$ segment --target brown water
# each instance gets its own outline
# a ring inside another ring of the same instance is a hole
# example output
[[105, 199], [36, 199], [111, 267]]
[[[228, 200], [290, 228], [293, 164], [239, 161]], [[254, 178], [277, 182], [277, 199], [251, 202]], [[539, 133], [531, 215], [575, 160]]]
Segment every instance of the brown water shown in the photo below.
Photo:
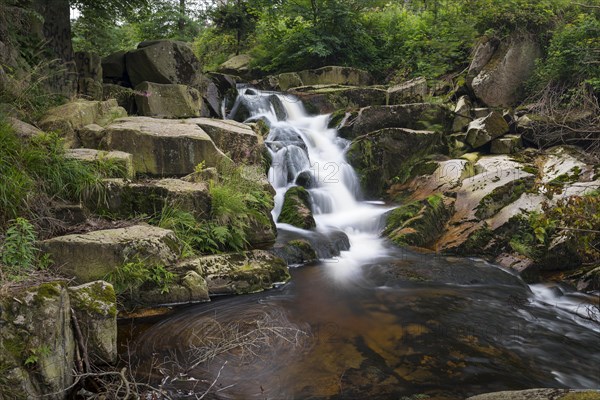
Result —
[[[143, 320], [121, 321], [123, 331], [132, 329], [131, 358], [138, 367], [139, 377], [160, 384], [177, 398], [196, 398], [233, 399], [400, 399], [420, 395], [436, 399], [458, 399], [483, 392], [540, 387], [600, 388], [600, 326], [579, 317], [566, 309], [585, 309], [588, 299], [563, 293], [557, 288], [534, 287], [534, 293], [519, 279], [487, 263], [467, 259], [418, 255], [401, 250], [390, 250], [389, 255], [361, 266], [344, 266], [344, 261], [293, 268], [291, 283], [267, 293], [219, 299], [210, 303], [179, 308], [172, 315]], [[202, 358], [210, 361], [195, 366]]]

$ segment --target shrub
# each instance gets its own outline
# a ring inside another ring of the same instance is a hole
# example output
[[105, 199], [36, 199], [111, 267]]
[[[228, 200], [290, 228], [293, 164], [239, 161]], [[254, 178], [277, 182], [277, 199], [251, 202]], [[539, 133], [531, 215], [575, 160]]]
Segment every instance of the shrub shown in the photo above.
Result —
[[21, 280], [22, 277], [35, 269], [38, 259], [39, 251], [36, 245], [37, 237], [36, 231], [32, 224], [26, 219], [19, 217], [12, 221], [7, 230], [3, 241], [0, 247], [0, 260], [3, 267], [1, 271], [4, 276], [0, 278], [12, 280]]

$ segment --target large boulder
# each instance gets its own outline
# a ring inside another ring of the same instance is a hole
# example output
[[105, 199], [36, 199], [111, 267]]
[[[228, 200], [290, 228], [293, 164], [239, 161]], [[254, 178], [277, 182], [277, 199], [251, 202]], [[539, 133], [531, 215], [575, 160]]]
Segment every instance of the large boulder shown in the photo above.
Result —
[[204, 166], [211, 167], [215, 166], [226, 157], [215, 145], [209, 136], [199, 126], [179, 120], [168, 120], [143, 117], [132, 117], [121, 119], [106, 127], [105, 134], [101, 144], [102, 149], [123, 151], [133, 155], [134, 167], [137, 173], [163, 177], [182, 176], [192, 173], [198, 164], [204, 162]]
[[198, 90], [188, 86], [179, 84], [161, 84], [149, 82], [143, 82], [135, 87], [135, 100], [139, 116], [145, 116], [163, 118], [186, 118], [204, 116], [208, 116], [209, 112]]
[[386, 101], [387, 93], [384, 89], [368, 87], [355, 87], [339, 85], [318, 85], [314, 86], [307, 86], [295, 88], [289, 92], [300, 99], [307, 111], [313, 114], [322, 114], [331, 113], [337, 110], [344, 109], [356, 109], [372, 105], [385, 105]]
[[286, 223], [306, 230], [315, 228], [316, 224], [312, 212], [311, 200], [309, 192], [301, 186], [296, 186], [287, 190], [285, 194], [282, 209], [278, 218], [278, 222], [282, 223]]
[[65, 154], [67, 158], [74, 159], [86, 164], [105, 167], [103, 169], [109, 178], [120, 178], [133, 179], [135, 176], [135, 172], [133, 166], [133, 158], [131, 154], [119, 151], [105, 151], [83, 148], [76, 149], [70, 149]]
[[40, 128], [45, 131], [58, 131], [65, 139], [65, 145], [68, 147], [78, 147], [79, 141], [77, 134], [77, 130], [87, 125], [94, 124], [104, 126], [118, 118], [126, 117], [127, 113], [123, 108], [118, 106], [116, 100], [112, 99], [105, 101], [93, 101], [79, 100], [56, 107], [49, 110], [39, 123]]
[[97, 281], [77, 286], [68, 288], [71, 304], [81, 331], [83, 341], [86, 345], [90, 359], [95, 365], [116, 363], [118, 354], [117, 343], [117, 300], [113, 286], [109, 283], [102, 281]]
[[435, 129], [436, 131], [445, 132], [450, 130], [452, 122], [450, 111], [445, 107], [440, 105], [428, 103], [417, 103], [411, 104], [385, 106], [372, 106], [361, 109], [357, 115], [352, 118], [347, 118], [344, 123], [340, 126], [340, 135], [346, 138], [351, 139], [372, 132], [386, 128], [404, 128], [416, 130], [430, 130]]
[[44, 133], [39, 129], [32, 125], [13, 117], [8, 117], [8, 121], [12, 127], [15, 133], [22, 138], [30, 138]]
[[456, 105], [454, 112], [454, 120], [452, 126], [452, 132], [462, 132], [469, 124], [473, 119], [471, 113], [472, 108], [472, 104], [468, 96], [464, 95], [459, 98]]
[[246, 164], [254, 164], [260, 162], [261, 158], [261, 150], [262, 140], [248, 125], [231, 120], [224, 120], [204, 118], [187, 119], [187, 122], [195, 124], [204, 130], [211, 138], [217, 147], [227, 154], [233, 161]]
[[323, 85], [329, 85], [334, 84], [338, 85], [361, 86], [369, 86], [372, 82], [372, 76], [366, 71], [356, 68], [336, 66], [327, 66], [318, 69], [301, 71], [297, 72], [299, 78], [302, 83], [302, 86]]
[[71, 306], [68, 293], [63, 284], [56, 282], [51, 282], [32, 287], [25, 288], [0, 299], [0, 366], [2, 366], [1, 391], [0, 395], [7, 399], [37, 399], [42, 398], [54, 400], [66, 399], [65, 391], [74, 381], [75, 340], [71, 326]]
[[491, 142], [491, 147], [490, 152], [493, 154], [510, 154], [517, 153], [522, 147], [522, 140], [520, 135], [508, 135], [496, 139]]
[[469, 69], [467, 82], [475, 95], [481, 102], [493, 107], [513, 105], [521, 97], [523, 85], [531, 75], [535, 67], [535, 62], [542, 54], [540, 46], [532, 36], [513, 36], [504, 41], [490, 40], [482, 41], [475, 53], [475, 57]]
[[129, 115], [133, 115], [137, 114], [137, 108], [135, 98], [136, 93], [133, 89], [126, 87], [110, 83], [104, 83], [102, 92], [103, 100], [115, 99], [119, 105], [125, 109]]
[[538, 389], [532, 389], [516, 391], [505, 391], [481, 394], [467, 398], [467, 400], [596, 400], [600, 399], [600, 392], [593, 390], [573, 390], [569, 389], [543, 388]]
[[130, 51], [125, 55], [125, 60], [127, 72], [133, 88], [145, 81], [150, 82], [164, 84], [181, 84], [191, 86], [198, 89], [203, 85], [202, 66], [189, 45], [183, 42], [168, 40], [159, 40], [155, 41], [142, 42], [138, 45], [138, 49]]
[[404, 104], [411, 103], [420, 103], [424, 101], [429, 91], [426, 79], [422, 77], [416, 78], [391, 87], [387, 90], [388, 94], [388, 105]]
[[128, 262], [139, 260], [147, 264], [160, 265], [169, 265], [176, 261], [180, 253], [180, 244], [172, 231], [146, 225], [136, 225], [124, 228], [96, 231], [84, 234], [75, 234], [57, 237], [42, 242], [41, 246], [44, 251], [50, 254], [51, 258], [62, 274], [74, 277], [77, 282], [84, 283], [100, 279], [113, 272]]
[[127, 51], [119, 51], [104, 57], [101, 61], [103, 82], [113, 84], [124, 86], [130, 86], [130, 83], [127, 71], [125, 58]]
[[185, 262], [186, 268], [192, 267], [201, 276], [205, 277], [208, 286], [208, 290], [211, 295], [240, 294], [259, 292], [271, 288], [276, 284], [287, 282], [290, 278], [288, 267], [284, 260], [266, 251], [259, 250], [199, 257]]
[[251, 78], [252, 72], [249, 66], [251, 61], [251, 56], [247, 54], [240, 54], [232, 57], [223, 63], [218, 67], [218, 72], [225, 74], [233, 75], [238, 76], [244, 78]]
[[348, 160], [358, 173], [365, 195], [370, 198], [377, 198], [382, 196], [387, 188], [394, 182], [404, 182], [412, 175], [414, 167], [428, 155], [445, 151], [442, 140], [442, 134], [431, 131], [421, 131], [402, 128], [386, 128], [361, 136], [353, 141], [347, 153]]
[[494, 111], [485, 117], [474, 120], [468, 125], [467, 132], [466, 142], [474, 148], [478, 148], [505, 134], [510, 130], [508, 125], [500, 113]]

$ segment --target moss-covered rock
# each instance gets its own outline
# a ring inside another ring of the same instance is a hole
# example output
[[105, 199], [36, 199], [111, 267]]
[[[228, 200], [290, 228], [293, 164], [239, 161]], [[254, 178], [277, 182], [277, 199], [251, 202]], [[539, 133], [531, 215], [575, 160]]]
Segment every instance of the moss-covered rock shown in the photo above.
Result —
[[600, 392], [596, 391], [573, 390], [569, 389], [543, 388], [545, 389], [533, 389], [517, 391], [506, 391], [482, 394], [470, 397], [466, 400], [600, 400]]
[[312, 86], [296, 88], [290, 92], [300, 99], [304, 105], [307, 111], [313, 114], [322, 114], [331, 113], [339, 109], [353, 110], [372, 105], [385, 105], [387, 93], [384, 89], [369, 87], [352, 87], [336, 85], [326, 85], [324, 86]]
[[494, 111], [485, 117], [477, 119], [471, 122], [468, 127], [466, 141], [469, 145], [476, 149], [505, 134], [510, 130], [508, 125], [500, 113]]
[[285, 223], [304, 229], [312, 229], [316, 227], [316, 223], [313, 217], [312, 212], [311, 200], [309, 192], [304, 187], [296, 186], [291, 188], [286, 192], [281, 212], [278, 218], [278, 222]]
[[480, 219], [487, 219], [498, 213], [501, 209], [517, 200], [523, 194], [534, 186], [534, 176], [528, 176], [521, 179], [514, 180], [507, 184], [496, 188], [482, 198], [476, 209], [475, 216]]
[[278, 245], [273, 248], [273, 252], [278, 256], [284, 259], [289, 265], [310, 263], [319, 259], [316, 251], [308, 240], [304, 239], [295, 239]]
[[412, 169], [427, 156], [434, 153], [445, 152], [442, 134], [431, 131], [419, 131], [401, 128], [387, 128], [360, 137], [353, 141], [348, 151], [347, 156], [349, 163], [357, 170], [365, 195], [370, 198], [380, 198], [393, 183], [404, 183], [411, 175]]
[[117, 299], [113, 286], [109, 283], [102, 281], [97, 281], [69, 288], [69, 294], [73, 310], [77, 318], [82, 335], [83, 342], [87, 344], [87, 349], [91, 360], [98, 365], [105, 363], [111, 364], [117, 361]]
[[131, 154], [119, 151], [105, 151], [82, 148], [71, 149], [66, 152], [66, 157], [74, 159], [86, 164], [97, 166], [105, 173], [108, 178], [116, 178], [133, 179], [135, 176], [135, 172], [133, 166], [133, 157]]
[[143, 116], [163, 118], [189, 118], [210, 115], [207, 107], [203, 100], [199, 91], [194, 88], [185, 85], [177, 84], [161, 84], [149, 82], [142, 82], [135, 87], [135, 98], [138, 115]]
[[427, 96], [429, 89], [428, 90], [427, 80], [423, 77], [419, 77], [391, 87], [387, 90], [388, 94], [388, 98], [387, 105], [405, 104], [414, 103], [420, 103], [424, 101]]

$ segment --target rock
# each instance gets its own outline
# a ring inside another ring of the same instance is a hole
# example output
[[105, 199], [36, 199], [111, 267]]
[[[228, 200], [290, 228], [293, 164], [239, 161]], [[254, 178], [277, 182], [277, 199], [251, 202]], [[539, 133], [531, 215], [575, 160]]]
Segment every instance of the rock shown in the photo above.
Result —
[[106, 133], [100, 147], [107, 150], [120, 150], [133, 155], [134, 168], [137, 173], [161, 177], [183, 176], [192, 173], [197, 165], [203, 162], [206, 167], [214, 167], [222, 160], [227, 158], [215, 145], [207, 134], [197, 125], [175, 120], [167, 120], [144, 117], [132, 117], [119, 120], [106, 127]]
[[251, 217], [248, 228], [245, 229], [246, 239], [248, 243], [248, 247], [254, 249], [270, 249], [276, 241], [277, 235], [277, 229], [270, 211], [265, 209], [263, 210], [258, 210], [260, 217], [255, 216]]
[[522, 147], [522, 141], [520, 135], [507, 135], [500, 138], [494, 139], [491, 143], [491, 148], [490, 152], [493, 154], [512, 154], [518, 152]]
[[539, 268], [535, 265], [535, 261], [523, 255], [516, 253], [502, 253], [495, 258], [494, 262], [503, 267], [514, 271], [520, 275], [523, 279], [525, 281], [529, 283], [534, 283], [539, 281]]
[[160, 84], [148, 82], [143, 82], [135, 87], [135, 100], [139, 116], [145, 116], [163, 118], [186, 118], [202, 116], [208, 116], [209, 112], [199, 92], [195, 89], [184, 85], [174, 84]]
[[298, 73], [294, 72], [284, 73], [274, 76], [269, 76], [258, 83], [258, 87], [264, 90], [286, 91], [289, 89], [304, 86], [304, 85]]
[[517, 391], [506, 391], [482, 394], [467, 398], [467, 400], [588, 400], [595, 400], [600, 399], [600, 393], [597, 391], [589, 391], [577, 390], [548, 388], [550, 389], [533, 389]]
[[137, 50], [129, 51], [125, 57], [127, 72], [133, 88], [143, 82], [149, 82], [161, 84], [181, 84], [196, 88], [202, 92], [201, 88], [205, 86], [204, 79], [201, 73], [202, 67], [199, 61], [187, 43], [170, 40], [160, 40], [140, 43]]
[[209, 219], [211, 210], [211, 200], [207, 182], [201, 182], [195, 183], [177, 179], [165, 179], [143, 182], [130, 183], [117, 179], [112, 179], [107, 182], [107, 191], [106, 202], [99, 203], [96, 199], [91, 198], [86, 201], [86, 205], [94, 210], [106, 212], [123, 218], [129, 218], [141, 215], [159, 215], [167, 203], [176, 205], [177, 209], [191, 213], [200, 221]]
[[296, 186], [287, 190], [284, 197], [284, 200], [281, 212], [278, 218], [278, 222], [282, 223], [286, 223], [305, 230], [316, 228], [316, 223], [312, 214], [310, 193], [303, 188], [304, 187]]
[[58, 203], [60, 204], [53, 205], [50, 211], [52, 216], [55, 220], [59, 221], [67, 226], [71, 226], [81, 224], [86, 222], [87, 218], [85, 210], [81, 204]]
[[16, 118], [12, 117], [8, 117], [8, 121], [12, 127], [15, 133], [22, 138], [30, 138], [44, 133], [39, 129], [34, 126], [24, 122]]
[[169, 272], [173, 274], [174, 278], [165, 288], [155, 288], [139, 290], [133, 295], [129, 296], [128, 303], [133, 306], [139, 306], [143, 307], [169, 305], [194, 303], [210, 301], [207, 282], [204, 278], [193, 269], [197, 266], [194, 259], [183, 262], [175, 267], [171, 268]]
[[305, 170], [307, 171], [302, 171], [296, 178], [295, 184], [299, 186], [303, 187], [306, 189], [310, 189], [316, 187], [317, 183], [316, 179], [312, 173], [310, 172], [312, 171]]
[[8, 297], [3, 297], [0, 301], [0, 363], [3, 369], [2, 376], [2, 396], [7, 399], [32, 398], [42, 398], [56, 400], [65, 398], [64, 390], [74, 382], [73, 372], [75, 365], [75, 343], [71, 323], [71, 310], [68, 292], [62, 283], [52, 282], [22, 289]]
[[133, 166], [133, 157], [131, 154], [119, 151], [105, 151], [81, 148], [76, 149], [70, 149], [65, 154], [67, 158], [75, 159], [87, 164], [97, 165], [102, 164], [110, 168], [103, 168], [109, 175], [106, 176], [109, 178], [120, 178], [133, 179], [135, 176], [135, 172]]
[[260, 162], [261, 158], [261, 148], [262, 142], [253, 130], [248, 125], [238, 122], [230, 120], [222, 120], [205, 118], [187, 119], [188, 123], [196, 124], [208, 134], [219, 149], [224, 152], [235, 162], [245, 164], [255, 164]]
[[177, 239], [172, 231], [146, 225], [137, 225], [124, 228], [96, 231], [84, 234], [76, 234], [57, 237], [41, 242], [41, 249], [50, 254], [51, 258], [62, 274], [74, 277], [77, 282], [84, 283], [104, 278], [108, 274], [116, 270], [126, 263], [139, 259], [148, 264], [169, 265], [176, 261], [180, 253], [180, 246]]
[[339, 86], [341, 85], [319, 85], [295, 88], [289, 92], [300, 99], [308, 112], [317, 115], [331, 113], [340, 109], [356, 109], [372, 105], [385, 105], [387, 92], [385, 90], [378, 88]]
[[458, 101], [454, 111], [455, 115], [452, 127], [452, 132], [460, 132], [464, 131], [472, 120], [471, 113], [472, 105], [470, 100], [468, 96], [461, 96]]
[[118, 106], [116, 100], [95, 101], [78, 100], [50, 109], [42, 119], [39, 124], [41, 129], [45, 131], [58, 131], [65, 139], [65, 145], [68, 147], [77, 147], [79, 140], [76, 134], [77, 130], [87, 125], [94, 124], [104, 126], [116, 119], [127, 116], [126, 110]]
[[494, 37], [483, 36], [483, 37], [479, 39], [479, 43], [475, 46], [474, 55], [469, 67], [466, 80], [467, 86], [470, 86], [473, 80], [483, 69], [491, 59], [500, 44], [500, 40]]
[[285, 260], [288, 265], [298, 265], [316, 261], [319, 259], [316, 251], [308, 240], [304, 239], [296, 239], [276, 245], [272, 250], [273, 253]]
[[79, 78], [90, 78], [95, 81], [102, 83], [103, 77], [103, 71], [102, 62], [100, 57], [97, 53], [79, 51], [74, 53], [74, 59], [77, 71]]
[[498, 112], [491, 112], [488, 116], [474, 120], [469, 125], [467, 131], [467, 135], [466, 142], [474, 148], [481, 147], [494, 139], [507, 133], [509, 129], [508, 125]]
[[235, 75], [244, 78], [251, 78], [252, 72], [249, 67], [251, 60], [251, 56], [247, 54], [239, 54], [229, 59], [223, 63], [218, 67], [218, 72], [225, 74]]
[[472, 109], [472, 113], [475, 119], [477, 119], [485, 117], [490, 114], [493, 110], [489, 108], [485, 107], [477, 107], [479, 108], [474, 108]]
[[213, 85], [209, 87], [211, 89], [207, 95], [207, 101], [214, 115], [219, 118], [224, 118], [232, 108], [238, 95], [237, 86], [237, 82], [239, 78], [229, 75], [212, 72], [207, 75], [213, 84]]
[[117, 344], [117, 300], [113, 286], [109, 283], [102, 281], [96, 281], [74, 287], [68, 287], [72, 307], [77, 318], [82, 335], [82, 339], [86, 344], [90, 359], [95, 365], [108, 364], [114, 364], [117, 360], [118, 353]]
[[198, 274], [205, 277], [210, 295], [223, 295], [254, 293], [272, 288], [275, 284], [287, 282], [290, 278], [287, 266], [284, 260], [266, 251], [259, 250], [207, 256], [195, 258], [185, 262], [188, 268], [193, 266]]
[[130, 87], [131, 84], [127, 72], [125, 59], [127, 51], [122, 50], [111, 54], [103, 58], [101, 61], [103, 80], [106, 83]]
[[403, 183], [411, 176], [414, 166], [429, 154], [433, 154], [445, 150], [442, 141], [442, 134], [430, 131], [420, 131], [402, 128], [386, 128], [360, 137], [353, 141], [348, 151], [347, 156], [349, 163], [357, 170], [365, 195], [371, 198], [379, 198], [392, 183], [397, 182]]
[[322, 85], [329, 85], [333, 84], [338, 85], [361, 86], [369, 86], [372, 82], [372, 77], [368, 72], [356, 68], [336, 66], [328, 66], [317, 69], [297, 72], [303, 86]]
[[80, 96], [88, 100], [94, 100], [99, 101], [103, 99], [103, 86], [102, 82], [95, 80], [91, 78], [80, 78], [78, 81], [78, 92]]
[[95, 124], [90, 124], [78, 129], [77, 132], [80, 144], [85, 148], [94, 149], [98, 148], [103, 137], [105, 133], [105, 129], [99, 125]]
[[496, 47], [489, 42], [480, 45], [481, 49], [477, 49], [475, 58], [470, 67], [468, 75], [474, 77], [467, 81], [476, 97], [485, 104], [492, 107], [513, 105], [522, 95], [519, 91], [535, 69], [535, 62], [542, 54], [540, 47], [533, 37], [529, 36], [519, 37], [514, 35]]
[[443, 233], [447, 223], [453, 212], [453, 199], [438, 195], [433, 195], [424, 200], [410, 203], [401, 206], [389, 212], [387, 216], [386, 227], [383, 234], [393, 242], [398, 245], [404, 246], [406, 245], [430, 248]]
[[108, 83], [104, 83], [103, 86], [103, 100], [116, 99], [119, 106], [123, 107], [127, 111], [128, 115], [132, 115], [137, 114], [137, 107], [135, 99], [135, 91], [130, 88]]
[[387, 105], [391, 105], [413, 103], [422, 103], [428, 94], [428, 87], [426, 79], [422, 77], [416, 78], [391, 87], [387, 90], [388, 94], [388, 100]]
[[404, 128], [416, 130], [428, 130], [433, 127], [441, 132], [445, 132], [450, 130], [452, 122], [452, 118], [449, 110], [440, 105], [427, 103], [417, 103], [413, 104], [386, 106], [374, 106], [362, 108], [355, 118], [350, 118], [340, 127], [340, 131], [346, 139], [352, 139], [362, 135], [386, 128]]

